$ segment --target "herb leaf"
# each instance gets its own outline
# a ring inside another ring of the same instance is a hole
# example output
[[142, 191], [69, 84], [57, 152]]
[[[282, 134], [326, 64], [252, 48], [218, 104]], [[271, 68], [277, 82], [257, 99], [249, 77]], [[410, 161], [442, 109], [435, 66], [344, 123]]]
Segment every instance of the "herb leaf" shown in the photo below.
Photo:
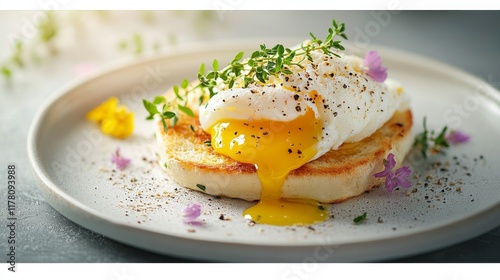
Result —
[[449, 148], [449, 144], [445, 137], [447, 129], [447, 126], [445, 126], [440, 133], [436, 138], [432, 139], [434, 143], [434, 147], [439, 149], [441, 147]]
[[166, 100], [164, 96], [156, 96], [153, 101], [152, 103], [156, 105], [166, 102]]
[[428, 142], [428, 132], [426, 124], [426, 117], [424, 117], [423, 120], [423, 125], [424, 131], [415, 136], [414, 147], [420, 147], [423, 158], [425, 159], [427, 158]]
[[205, 191], [206, 189], [206, 187], [204, 185], [200, 184], [196, 184], [196, 185], [200, 190]]
[[179, 110], [180, 110], [186, 114], [191, 117], [194, 117], [195, 116], [193, 112], [189, 107], [183, 106], [179, 104], [178, 106]]
[[167, 119], [171, 119], [176, 117], [176, 113], [169, 111], [164, 111], [162, 114], [163, 117]]
[[155, 104], [147, 100], [143, 99], [143, 104], [146, 109], [149, 113], [150, 115], [145, 119], [150, 120], [151, 120], [155, 117], [153, 116], [160, 113], [159, 112]]
[[363, 214], [353, 219], [353, 221], [355, 224], [359, 224], [365, 220], [367, 216], [367, 212], [364, 212]]

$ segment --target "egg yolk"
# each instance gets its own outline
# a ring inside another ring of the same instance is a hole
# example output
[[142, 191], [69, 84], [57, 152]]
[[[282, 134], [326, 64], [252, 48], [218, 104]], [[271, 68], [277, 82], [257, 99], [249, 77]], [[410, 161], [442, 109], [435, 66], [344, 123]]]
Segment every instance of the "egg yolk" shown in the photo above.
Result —
[[242, 215], [258, 223], [284, 226], [289, 225], [310, 224], [323, 221], [328, 217], [328, 213], [319, 202], [302, 199], [288, 199], [282, 198], [282, 187], [289, 172], [305, 164], [316, 155], [316, 147], [322, 128], [320, 121], [315, 119], [314, 112], [308, 109], [304, 115], [289, 122], [262, 120], [245, 121], [229, 119], [220, 121], [211, 128], [212, 146], [216, 152], [226, 155], [240, 162], [249, 163], [256, 166], [258, 176], [262, 186], [261, 198], [258, 204], [246, 210]]

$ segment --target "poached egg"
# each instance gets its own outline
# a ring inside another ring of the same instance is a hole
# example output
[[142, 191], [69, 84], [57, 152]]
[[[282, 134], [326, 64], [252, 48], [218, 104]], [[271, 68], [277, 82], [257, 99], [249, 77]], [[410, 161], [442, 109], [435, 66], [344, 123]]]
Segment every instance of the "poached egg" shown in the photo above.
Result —
[[222, 89], [204, 106], [200, 107], [199, 119], [202, 129], [211, 135], [211, 143], [216, 152], [226, 155], [237, 161], [255, 165], [262, 187], [261, 199], [258, 204], [246, 210], [243, 216], [258, 223], [277, 225], [311, 224], [324, 221], [329, 215], [323, 206], [317, 202], [298, 199], [281, 199], [281, 189], [289, 172], [309, 162], [318, 158], [332, 149], [337, 149], [344, 143], [357, 142], [371, 135], [393, 116], [396, 110], [407, 108], [406, 97], [397, 82], [389, 80], [377, 82], [368, 75], [362, 58], [343, 52], [339, 52], [340, 57], [325, 54], [320, 51], [312, 51], [311, 55], [312, 61], [306, 59], [301, 63], [302, 67], [294, 66], [291, 74], [281, 74], [277, 77], [272, 77], [265, 83], [253, 84], [245, 88]]

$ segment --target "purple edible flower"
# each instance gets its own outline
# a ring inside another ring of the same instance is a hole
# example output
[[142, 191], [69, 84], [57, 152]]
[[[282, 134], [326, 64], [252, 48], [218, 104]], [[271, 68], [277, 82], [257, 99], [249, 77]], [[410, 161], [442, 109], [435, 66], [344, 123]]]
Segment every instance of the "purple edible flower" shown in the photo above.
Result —
[[469, 135], [457, 130], [453, 130], [445, 137], [447, 141], [455, 145], [467, 142], [470, 140], [470, 135]]
[[112, 154], [112, 158], [111, 159], [112, 163], [114, 163], [119, 170], [124, 170], [128, 165], [131, 161], [132, 160], [121, 156], [120, 152], [120, 148], [118, 147], [115, 152], [115, 153]]
[[394, 154], [390, 153], [387, 157], [387, 159], [384, 159], [384, 165], [385, 169], [382, 171], [373, 175], [377, 178], [386, 177], [390, 175], [388, 174], [392, 174], [392, 169], [395, 167], [396, 163], [395, 159], [394, 158]]
[[201, 212], [201, 207], [200, 205], [195, 203], [196, 204], [193, 204], [187, 205], [183, 212], [184, 222], [185, 224], [198, 226], [203, 224], [203, 222], [196, 219], [200, 216]]
[[394, 154], [390, 153], [384, 161], [384, 165], [385, 169], [382, 171], [374, 174], [374, 177], [379, 178], [386, 177], [385, 185], [387, 191], [392, 193], [395, 189], [399, 186], [406, 188], [411, 188], [411, 183], [408, 179], [412, 171], [409, 166], [404, 166], [396, 170], [395, 173], [392, 171], [396, 164], [396, 162], [394, 158]]
[[387, 175], [385, 184], [388, 192], [392, 192], [399, 186], [406, 188], [410, 188], [411, 187], [411, 183], [408, 179], [408, 178], [412, 171], [411, 170], [408, 166], [404, 166], [398, 169], [397, 168], [395, 175], [392, 172]]
[[363, 63], [364, 67], [368, 67], [367, 74], [376, 81], [379, 82], [383, 82], [386, 80], [387, 76], [387, 68], [382, 66], [382, 62], [381, 58], [378, 54], [377, 51], [368, 51], [365, 56]]

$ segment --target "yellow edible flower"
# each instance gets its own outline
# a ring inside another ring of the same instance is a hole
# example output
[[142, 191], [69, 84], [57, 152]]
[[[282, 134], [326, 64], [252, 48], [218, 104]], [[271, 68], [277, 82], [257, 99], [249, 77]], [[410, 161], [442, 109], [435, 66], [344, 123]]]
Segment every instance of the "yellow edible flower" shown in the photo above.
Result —
[[101, 131], [105, 134], [121, 139], [128, 137], [133, 132], [134, 126], [134, 116], [133, 112], [129, 112], [128, 108], [125, 106], [118, 106], [119, 100], [115, 97], [110, 97], [109, 99], [100, 104], [100, 105], [86, 114], [87, 119], [95, 122], [99, 124]]

